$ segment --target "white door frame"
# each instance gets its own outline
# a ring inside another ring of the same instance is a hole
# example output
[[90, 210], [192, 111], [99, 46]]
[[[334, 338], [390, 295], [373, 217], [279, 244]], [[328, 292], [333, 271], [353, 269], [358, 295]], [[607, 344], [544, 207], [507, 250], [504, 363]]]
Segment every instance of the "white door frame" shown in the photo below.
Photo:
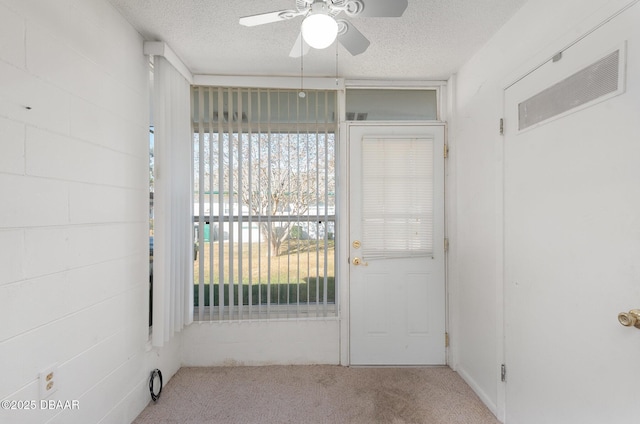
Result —
[[[340, 323], [340, 364], [344, 366], [350, 366], [350, 284], [348, 255], [349, 249], [349, 236], [350, 232], [349, 223], [349, 188], [350, 184], [349, 173], [349, 163], [350, 163], [348, 134], [351, 125], [366, 126], [392, 125], [399, 126], [409, 126], [422, 125], [443, 127], [445, 144], [447, 146], [447, 127], [445, 123], [440, 121], [385, 121], [363, 122], [355, 121], [351, 122], [341, 122], [339, 128], [340, 134], [339, 138], [340, 142], [337, 153], [338, 157], [337, 196], [339, 200], [336, 208], [338, 237], [336, 247], [336, 279], [340, 282], [338, 295]], [[447, 270], [448, 253], [445, 251], [445, 271], [444, 282], [446, 295], [445, 300], [445, 331], [449, 332], [449, 304]], [[448, 195], [446, 171], [447, 165], [445, 159], [445, 183], [444, 196], [445, 220], [444, 233], [447, 238], [448, 209], [446, 200]], [[449, 349], [446, 348], [446, 363], [449, 364]]]

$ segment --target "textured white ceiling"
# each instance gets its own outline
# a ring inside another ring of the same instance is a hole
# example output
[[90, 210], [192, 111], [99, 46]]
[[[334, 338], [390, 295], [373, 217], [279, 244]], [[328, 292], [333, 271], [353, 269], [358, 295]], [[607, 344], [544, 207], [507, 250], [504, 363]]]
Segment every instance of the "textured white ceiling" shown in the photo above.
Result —
[[[350, 79], [437, 80], [449, 78], [467, 60], [524, 4], [527, 0], [409, 0], [409, 5], [402, 18], [354, 18], [349, 20], [372, 42], [365, 53], [353, 57], [341, 46], [332, 46], [325, 50], [313, 50], [304, 57], [304, 76], [337, 76]], [[181, 58], [194, 74], [300, 76], [301, 60], [288, 57], [298, 34], [302, 18], [253, 27], [245, 27], [238, 24], [239, 17], [285, 9], [295, 9], [295, 0], [256, 1], [252, 0], [109, 0], [146, 40], [166, 42]]]

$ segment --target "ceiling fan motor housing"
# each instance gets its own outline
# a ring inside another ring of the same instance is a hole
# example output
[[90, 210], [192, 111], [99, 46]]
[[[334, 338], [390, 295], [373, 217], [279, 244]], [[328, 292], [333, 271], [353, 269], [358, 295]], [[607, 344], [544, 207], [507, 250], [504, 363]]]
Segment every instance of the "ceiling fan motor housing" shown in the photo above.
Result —
[[329, 8], [326, 2], [321, 0], [317, 0], [312, 5], [311, 3], [310, 14], [329, 14]]
[[330, 14], [334, 16], [338, 15], [340, 12], [344, 12], [351, 17], [358, 15], [365, 7], [363, 0], [302, 0], [303, 7], [299, 2], [298, 5], [298, 10], [302, 12], [309, 11], [312, 13], [319, 13]]

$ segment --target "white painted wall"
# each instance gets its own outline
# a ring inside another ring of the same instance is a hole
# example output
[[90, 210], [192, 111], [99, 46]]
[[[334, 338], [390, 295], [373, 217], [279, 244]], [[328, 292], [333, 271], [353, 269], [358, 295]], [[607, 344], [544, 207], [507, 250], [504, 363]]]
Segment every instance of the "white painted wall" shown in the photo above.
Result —
[[450, 287], [451, 301], [452, 365], [500, 419], [504, 417], [504, 388], [499, 380], [499, 367], [503, 360], [502, 282], [503, 274], [501, 140], [498, 130], [498, 123], [503, 113], [503, 93], [505, 87], [626, 5], [630, 0], [538, 0], [528, 2], [473, 58], [464, 65], [450, 83], [455, 84], [452, 109], [453, 117], [450, 128], [451, 158], [450, 187], [455, 196], [451, 203], [456, 209], [449, 226], [450, 244]]
[[182, 360], [183, 366], [271, 365], [340, 364], [340, 328], [338, 319], [327, 319], [325, 320], [291, 320], [208, 322], [195, 322], [183, 330], [183, 340], [184, 346]]
[[180, 348], [179, 337], [160, 351], [147, 348], [148, 334], [148, 69], [140, 35], [104, 0], [0, 0], [0, 376], [0, 399], [39, 400], [37, 373], [52, 364], [58, 364], [57, 391], [50, 399], [79, 400], [80, 411], [0, 411], [0, 422], [30, 423], [59, 422], [69, 423], [130, 422], [150, 400], [147, 385], [150, 370], [160, 365], [166, 380], [179, 368]]

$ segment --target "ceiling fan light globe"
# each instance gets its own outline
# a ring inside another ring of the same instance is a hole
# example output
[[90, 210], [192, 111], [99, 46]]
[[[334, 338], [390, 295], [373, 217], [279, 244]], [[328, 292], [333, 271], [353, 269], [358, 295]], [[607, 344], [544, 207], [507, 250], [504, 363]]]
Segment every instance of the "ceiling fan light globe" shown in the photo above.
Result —
[[331, 45], [336, 39], [338, 32], [338, 25], [334, 18], [328, 15], [322, 14], [311, 14], [302, 21], [301, 31], [304, 41], [310, 46], [316, 49], [324, 49]]

